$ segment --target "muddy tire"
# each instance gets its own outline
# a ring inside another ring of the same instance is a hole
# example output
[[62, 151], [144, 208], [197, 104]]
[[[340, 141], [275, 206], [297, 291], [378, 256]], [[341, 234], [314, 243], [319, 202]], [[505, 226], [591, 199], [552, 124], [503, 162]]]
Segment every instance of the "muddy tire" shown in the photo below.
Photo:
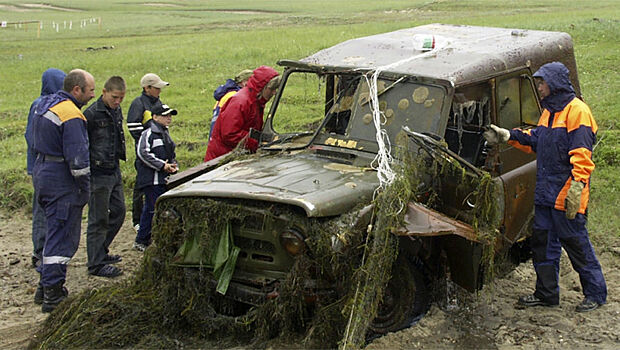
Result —
[[428, 309], [430, 302], [430, 296], [424, 276], [419, 266], [400, 254], [393, 267], [392, 276], [384, 293], [383, 299], [379, 306], [377, 316], [371, 323], [369, 327], [369, 335], [381, 335], [397, 331], [410, 326], [414, 321], [422, 316]]

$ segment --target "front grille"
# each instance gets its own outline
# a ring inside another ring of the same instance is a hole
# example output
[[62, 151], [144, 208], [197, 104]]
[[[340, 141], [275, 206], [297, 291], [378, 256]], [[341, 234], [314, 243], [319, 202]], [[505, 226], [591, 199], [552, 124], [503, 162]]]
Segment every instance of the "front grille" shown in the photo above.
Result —
[[[276, 279], [289, 272], [293, 263], [293, 259], [282, 247], [279, 240], [280, 233], [290, 228], [295, 223], [296, 227], [303, 227], [307, 219], [303, 211], [294, 207], [273, 203], [247, 200], [211, 199], [200, 197], [168, 198], [158, 203], [158, 211], [173, 207], [180, 215], [185, 236], [195, 238], [207, 252], [216, 252], [221, 232], [215, 232], [218, 227], [222, 227], [221, 218], [229, 217], [234, 213], [229, 222], [233, 239], [233, 244], [240, 249], [235, 270], [253, 275]], [[200, 264], [197, 259], [194, 264]]]
[[246, 251], [250, 251], [261, 252], [265, 254], [272, 255], [276, 253], [276, 249], [273, 243], [266, 241], [244, 237], [239, 237], [238, 239], [234, 239], [234, 244], [242, 250], [242, 252]]

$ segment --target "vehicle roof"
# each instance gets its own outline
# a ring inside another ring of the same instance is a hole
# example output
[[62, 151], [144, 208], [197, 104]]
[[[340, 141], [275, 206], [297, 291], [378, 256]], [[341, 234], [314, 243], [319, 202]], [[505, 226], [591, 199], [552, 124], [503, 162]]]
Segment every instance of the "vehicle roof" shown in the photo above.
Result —
[[[533, 72], [543, 64], [554, 61], [561, 61], [569, 68], [574, 87], [579, 90], [572, 40], [568, 33], [545, 31], [438, 24], [430, 24], [411, 28], [349, 40], [318, 52], [299, 61], [303, 65], [328, 67], [359, 68], [426, 77], [451, 81], [456, 86], [469, 83], [504, 71], [526, 66], [530, 66]], [[437, 47], [430, 51], [420, 51], [413, 35], [434, 36]]]

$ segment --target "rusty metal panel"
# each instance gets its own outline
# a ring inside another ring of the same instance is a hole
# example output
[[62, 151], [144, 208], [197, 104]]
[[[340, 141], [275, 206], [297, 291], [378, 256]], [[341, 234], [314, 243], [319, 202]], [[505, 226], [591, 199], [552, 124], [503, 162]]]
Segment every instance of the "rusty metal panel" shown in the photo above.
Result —
[[[544, 64], [553, 61], [559, 61], [565, 64], [571, 72], [571, 80], [578, 96], [580, 92], [571, 36], [566, 33], [546, 31], [437, 24], [430, 24], [381, 34], [349, 40], [318, 52], [301, 60], [302, 65], [317, 67], [346, 67], [373, 70], [382, 66], [388, 72], [449, 80], [456, 86], [482, 80], [519, 67], [529, 67], [534, 71]], [[431, 35], [442, 40], [442, 46], [429, 51], [420, 51], [414, 39], [416, 35]]]
[[534, 190], [536, 182], [536, 161], [533, 161], [523, 166], [515, 169], [500, 176], [504, 186], [505, 196], [504, 225], [504, 236], [508, 241], [513, 243], [520, 238], [521, 229], [527, 219], [533, 210], [534, 206]]
[[472, 227], [471, 226], [447, 216], [434, 210], [425, 207], [419, 203], [409, 202], [405, 216], [405, 227], [394, 232], [397, 236], [409, 236], [426, 237], [433, 236], [456, 235], [471, 241], [478, 241]]

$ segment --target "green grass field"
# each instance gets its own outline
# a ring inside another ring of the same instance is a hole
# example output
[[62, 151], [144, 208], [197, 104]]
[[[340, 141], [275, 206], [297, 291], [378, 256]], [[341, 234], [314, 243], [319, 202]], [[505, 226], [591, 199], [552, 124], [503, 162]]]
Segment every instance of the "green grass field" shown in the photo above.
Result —
[[[178, 144], [178, 158], [183, 169], [201, 162], [204, 154], [213, 99], [213, 89], [240, 70], [265, 65], [275, 66], [278, 59], [298, 59], [347, 39], [435, 22], [562, 31], [573, 37], [583, 95], [591, 107], [600, 126], [599, 141], [595, 154], [597, 165], [593, 185], [590, 226], [595, 236], [618, 236], [620, 211], [616, 203], [620, 201], [618, 129], [620, 106], [618, 63], [620, 59], [620, 7], [616, 0], [571, 2], [563, 1], [522, 1], [510, 2], [489, 0], [469, 1], [327, 1], [323, 0], [291, 1], [270, 0], [208, 1], [169, 1], [147, 2], [131, 0], [115, 1], [47, 1], [45, 6], [19, 1], [0, 0], [0, 22], [7, 21], [7, 26], [0, 29], [0, 153], [0, 206], [9, 209], [29, 208], [32, 189], [25, 168], [25, 142], [23, 136], [30, 103], [39, 95], [41, 73], [51, 66], [67, 71], [73, 68], [84, 68], [95, 75], [98, 92], [109, 75], [122, 75], [128, 83], [128, 92], [122, 106], [126, 112], [131, 101], [140, 93], [139, 80], [146, 72], [155, 72], [171, 84], [161, 95], [163, 101], [179, 110], [180, 114], [173, 122], [171, 134]], [[132, 142], [127, 132], [130, 159], [122, 165], [126, 194], [130, 196], [134, 176]], [[40, 21], [42, 27], [37, 31], [38, 24], [18, 24], [22, 21]], [[113, 49], [86, 50], [108, 47]]]

